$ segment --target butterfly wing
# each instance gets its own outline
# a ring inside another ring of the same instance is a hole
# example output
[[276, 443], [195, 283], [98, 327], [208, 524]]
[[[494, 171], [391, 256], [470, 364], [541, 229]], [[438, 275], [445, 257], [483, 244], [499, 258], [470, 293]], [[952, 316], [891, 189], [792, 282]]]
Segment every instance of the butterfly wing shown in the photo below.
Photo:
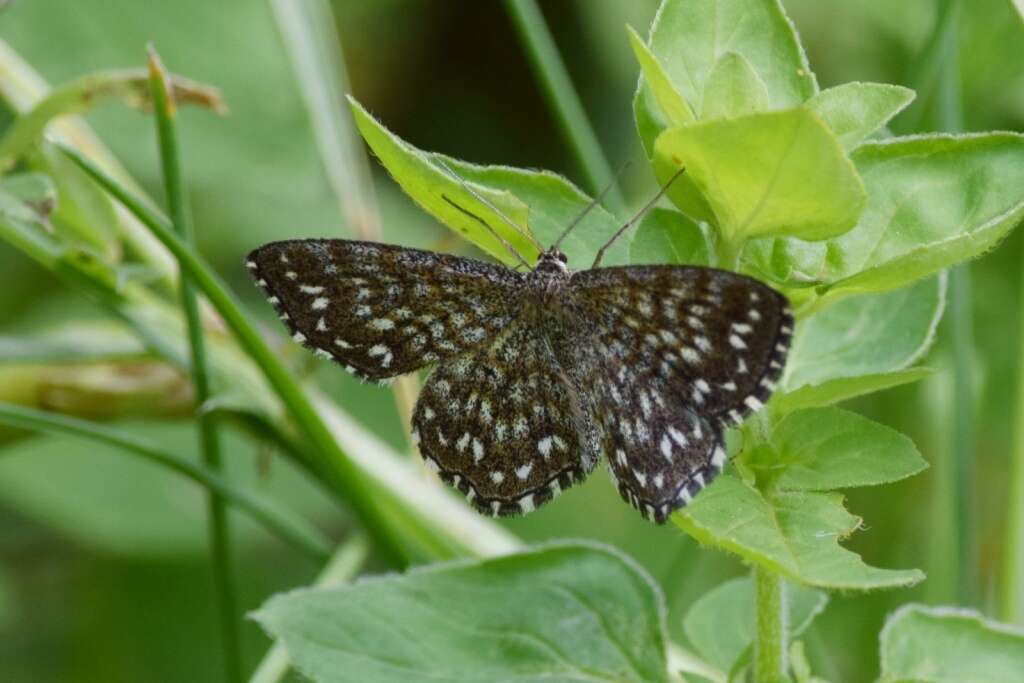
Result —
[[409, 372], [485, 344], [517, 316], [524, 276], [507, 268], [470, 259], [383, 244], [342, 240], [311, 239], [269, 243], [250, 253], [246, 264], [295, 338], [324, 358], [335, 360], [363, 379], [381, 380]]
[[623, 497], [648, 517], [662, 523], [671, 511], [686, 503], [721, 470], [725, 460], [721, 432], [766, 403], [783, 368], [794, 323], [785, 297], [764, 284], [741, 275], [713, 269], [676, 266], [647, 266], [596, 269], [573, 274], [565, 304], [572, 319], [582, 321], [555, 347], [577, 385], [591, 387], [601, 446]]
[[496, 516], [526, 513], [548, 501], [586, 476], [597, 462], [596, 431], [588, 413], [581, 410], [578, 397], [559, 366], [547, 342], [534, 323], [520, 320], [509, 326], [487, 346], [440, 365], [431, 374], [422, 391], [413, 416], [414, 436], [426, 461], [448, 483], [459, 489], [478, 510]]

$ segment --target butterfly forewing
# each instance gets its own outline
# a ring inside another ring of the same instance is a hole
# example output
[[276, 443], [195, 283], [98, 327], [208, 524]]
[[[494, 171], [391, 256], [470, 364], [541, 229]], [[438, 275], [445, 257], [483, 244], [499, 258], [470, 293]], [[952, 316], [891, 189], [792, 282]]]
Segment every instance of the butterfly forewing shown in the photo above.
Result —
[[741, 420], [766, 402], [782, 369], [788, 349], [792, 320], [785, 299], [762, 283], [737, 274], [705, 268], [652, 266], [597, 269], [574, 274], [563, 302], [569, 318], [577, 320], [563, 354], [577, 385], [590, 388], [602, 448], [623, 497], [648, 517], [660, 522], [673, 510], [685, 504], [721, 470], [726, 456], [721, 446], [721, 429]]
[[249, 254], [247, 264], [295, 338], [324, 358], [333, 359], [361, 378], [380, 380], [403, 374], [485, 344], [515, 318], [524, 276], [504, 267], [463, 258], [382, 244], [340, 240], [299, 240], [270, 243]]
[[459, 489], [478, 510], [494, 516], [527, 513], [585, 477], [597, 462], [593, 423], [581, 409], [543, 335], [538, 334], [536, 325], [520, 319], [484, 348], [461, 356], [436, 368], [423, 388], [413, 416], [414, 434], [426, 462], [446, 481]]

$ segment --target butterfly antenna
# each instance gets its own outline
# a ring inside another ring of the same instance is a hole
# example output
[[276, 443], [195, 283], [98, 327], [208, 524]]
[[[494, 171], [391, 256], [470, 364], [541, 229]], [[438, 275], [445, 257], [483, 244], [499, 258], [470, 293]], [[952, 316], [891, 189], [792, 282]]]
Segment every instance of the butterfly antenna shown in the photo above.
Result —
[[649, 202], [640, 209], [637, 213], [618, 229], [608, 241], [599, 249], [594, 262], [591, 268], [597, 268], [603, 258], [606, 251], [621, 235], [647, 213], [648, 210], [665, 194], [676, 179], [685, 172], [685, 168], [680, 168]]
[[628, 160], [622, 164], [612, 179], [590, 203], [573, 219], [556, 240], [551, 247], [552, 250], [556, 250], [564, 239], [586, 216], [594, 207], [600, 204], [611, 188], [615, 186], [622, 174], [631, 162]]
[[528, 269], [530, 268], [529, 264], [523, 257], [514, 247], [514, 246], [499, 234], [482, 218], [459, 205], [444, 194], [440, 196], [450, 205], [462, 213], [478, 222], [510, 252], [520, 263]]
[[[503, 212], [485, 197], [475, 190], [443, 160], [438, 160], [438, 163], [444, 171], [458, 183], [464, 190], [491, 210], [501, 218], [501, 220], [531, 241], [538, 251], [543, 252], [544, 248], [529, 231], [524, 229], [513, 221]], [[526, 260], [519, 256], [520, 260]]]

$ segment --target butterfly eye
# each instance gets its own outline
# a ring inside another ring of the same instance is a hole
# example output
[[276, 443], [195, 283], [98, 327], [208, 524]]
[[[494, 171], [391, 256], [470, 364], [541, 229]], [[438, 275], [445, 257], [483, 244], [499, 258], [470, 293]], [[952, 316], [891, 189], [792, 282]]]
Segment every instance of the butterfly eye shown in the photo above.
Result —
[[558, 252], [557, 254], [557, 258], [563, 263], [567, 263], [567, 257], [564, 253]]

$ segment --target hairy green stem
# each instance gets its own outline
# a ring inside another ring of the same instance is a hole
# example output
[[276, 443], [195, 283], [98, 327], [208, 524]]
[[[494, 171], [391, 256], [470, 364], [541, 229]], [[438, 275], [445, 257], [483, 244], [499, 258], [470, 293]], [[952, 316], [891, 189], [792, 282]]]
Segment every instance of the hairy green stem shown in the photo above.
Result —
[[[595, 195], [613, 181], [613, 174], [585, 112], [541, 12], [534, 0], [505, 0], [505, 6], [513, 22], [532, 68], [542, 87], [549, 106], [552, 110], [586, 180], [588, 192]], [[620, 191], [613, 186], [606, 196], [614, 212], [621, 213], [625, 205]]]
[[755, 588], [756, 630], [754, 645], [754, 679], [756, 683], [781, 683], [787, 679], [788, 625], [788, 617], [785, 596], [785, 584], [780, 576], [760, 566], [756, 566], [752, 569]]
[[310, 441], [311, 451], [318, 456], [319, 472], [351, 508], [375, 541], [377, 550], [393, 563], [404, 565], [409, 559], [401, 542], [401, 536], [385, 509], [389, 503], [385, 492], [364, 477], [341, 449], [294, 378], [274, 351], [266, 344], [253, 324], [237, 304], [224, 283], [203, 260], [174, 233], [166, 219], [127, 190], [75, 149], [62, 146], [63, 152], [138, 218], [173, 253], [183, 272], [188, 272], [269, 382], [297, 425]]
[[[225, 499], [212, 489], [208, 492], [207, 509], [211, 561], [227, 681], [239, 683], [243, 680], [240, 638], [238, 626], [237, 589], [232, 571], [230, 530]], [[149, 51], [149, 78], [157, 130], [164, 187], [171, 224], [186, 245], [194, 246], [194, 230], [187, 210], [181, 174], [180, 158], [175, 123], [176, 107], [167, 73], [151, 45]], [[189, 340], [191, 372], [202, 459], [205, 465], [216, 472], [222, 472], [221, 445], [214, 414], [203, 409], [212, 396], [209, 366], [199, 305], [192, 277], [184, 272], [180, 280], [180, 296]]]
[[[338, 585], [348, 582], [360, 571], [369, 554], [369, 546], [364, 536], [356, 535], [341, 545], [316, 579], [312, 586], [322, 588]], [[279, 640], [268, 651], [249, 680], [249, 683], [277, 683], [285, 678], [290, 668], [290, 661], [284, 645]]]
[[156, 445], [132, 435], [85, 420], [31, 408], [0, 402], [0, 422], [18, 429], [51, 434], [65, 434], [113, 446], [167, 468], [217, 493], [243, 513], [289, 544], [315, 561], [323, 561], [330, 557], [331, 543], [319, 530], [287, 510], [282, 509], [236, 486], [208, 468], [161, 449]]

